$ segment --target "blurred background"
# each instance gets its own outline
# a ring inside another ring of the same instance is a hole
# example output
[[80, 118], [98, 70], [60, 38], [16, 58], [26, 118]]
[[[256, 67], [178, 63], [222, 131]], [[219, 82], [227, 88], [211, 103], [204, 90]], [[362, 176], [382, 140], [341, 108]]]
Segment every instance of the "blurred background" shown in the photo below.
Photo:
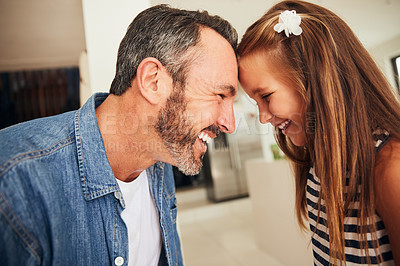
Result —
[[[31, 119], [52, 115], [79, 108], [94, 92], [108, 92], [114, 73], [118, 45], [132, 19], [142, 10], [153, 5], [165, 3], [174, 7], [194, 10], [203, 9], [227, 19], [237, 29], [240, 39], [247, 27], [278, 1], [266, 0], [164, 0], [116, 0], [112, 1], [102, 0], [0, 0], [0, 128]], [[174, 168], [177, 188], [178, 211], [178, 225], [180, 229], [185, 265], [312, 265], [309, 233], [299, 230], [294, 213], [294, 190], [289, 165], [274, 142], [272, 127], [258, 123], [257, 108], [240, 89], [235, 101], [236, 131], [230, 135], [222, 134], [210, 143], [205, 157], [203, 170], [198, 176], [187, 177]], [[400, 0], [316, 0], [311, 2], [324, 6], [333, 11], [346, 21], [369, 51], [397, 93], [399, 92], [400, 46]]]

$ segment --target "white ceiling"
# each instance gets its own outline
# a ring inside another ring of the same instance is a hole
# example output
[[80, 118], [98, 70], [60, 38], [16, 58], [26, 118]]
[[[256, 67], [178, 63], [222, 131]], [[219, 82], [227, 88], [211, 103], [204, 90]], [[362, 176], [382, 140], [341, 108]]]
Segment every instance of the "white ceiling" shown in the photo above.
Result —
[[[0, 0], [0, 71], [18, 69], [22, 67], [27, 68], [50, 65], [77, 65], [80, 52], [86, 48], [85, 40], [81, 0]], [[372, 48], [400, 35], [400, 0], [313, 0], [312, 2], [326, 7], [337, 13], [347, 22], [367, 48]], [[205, 9], [213, 14], [217, 14], [231, 22], [238, 31], [239, 35], [243, 34], [247, 27], [258, 18], [272, 5], [278, 1], [271, 0], [151, 0], [151, 4], [166, 3], [174, 7], [179, 7], [189, 9]]]
[[78, 66], [79, 54], [86, 48], [83, 21], [83, 17], [81, 0], [0, 0], [0, 71], [6, 71], [41, 68], [67, 66]]

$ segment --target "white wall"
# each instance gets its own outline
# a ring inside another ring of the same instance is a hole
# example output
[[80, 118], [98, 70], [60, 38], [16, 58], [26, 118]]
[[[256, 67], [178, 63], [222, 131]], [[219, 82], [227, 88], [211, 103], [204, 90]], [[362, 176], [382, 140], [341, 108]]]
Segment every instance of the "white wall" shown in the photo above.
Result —
[[150, 6], [149, 0], [116, 0], [112, 1], [106, 0], [82, 0], [87, 54], [91, 92], [108, 92], [113, 78], [115, 74], [115, 66], [119, 44], [125, 34], [127, 28], [137, 14]]
[[393, 68], [391, 63], [391, 59], [396, 56], [400, 56], [400, 35], [399, 35], [394, 38], [390, 40], [371, 49], [370, 50], [372, 56], [384, 73], [391, 84], [393, 88], [396, 88], [395, 79], [393, 75]]
[[272, 256], [284, 265], [292, 266], [290, 265], [303, 266], [312, 265], [312, 249], [310, 243], [310, 232], [306, 230], [304, 232], [300, 230], [296, 217], [295, 206], [295, 188], [294, 179], [287, 160], [281, 160], [273, 162], [269, 162], [259, 159], [253, 159], [246, 162], [246, 173], [253, 212], [255, 236], [257, 243], [261, 250]]

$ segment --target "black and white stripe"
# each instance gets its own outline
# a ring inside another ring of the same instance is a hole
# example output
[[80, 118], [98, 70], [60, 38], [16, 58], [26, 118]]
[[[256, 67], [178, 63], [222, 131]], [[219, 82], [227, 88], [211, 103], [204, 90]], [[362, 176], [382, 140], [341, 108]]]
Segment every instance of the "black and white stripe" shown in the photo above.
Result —
[[[325, 204], [322, 198], [320, 211], [318, 211], [318, 202], [321, 188], [320, 187], [320, 181], [316, 175], [315, 176], [314, 168], [311, 168], [308, 176], [306, 193], [307, 197], [307, 204], [310, 227], [311, 232], [315, 232], [312, 237], [313, 252], [315, 265], [329, 265], [329, 262], [333, 263], [334, 259], [330, 259], [329, 252], [329, 234], [327, 226]], [[354, 201], [351, 212], [344, 220], [346, 265], [352, 265], [367, 264], [366, 255], [364, 251], [360, 246], [361, 242], [357, 233], [359, 227], [358, 222], [357, 214], [359, 210], [359, 203]], [[367, 237], [369, 248], [369, 253], [372, 264], [377, 264], [379, 255], [382, 254], [383, 260], [384, 260], [383, 265], [394, 265], [394, 262], [388, 236], [382, 219], [376, 214], [375, 218], [377, 230], [376, 235], [379, 241], [380, 246], [376, 253], [372, 245], [372, 234], [367, 232]]]

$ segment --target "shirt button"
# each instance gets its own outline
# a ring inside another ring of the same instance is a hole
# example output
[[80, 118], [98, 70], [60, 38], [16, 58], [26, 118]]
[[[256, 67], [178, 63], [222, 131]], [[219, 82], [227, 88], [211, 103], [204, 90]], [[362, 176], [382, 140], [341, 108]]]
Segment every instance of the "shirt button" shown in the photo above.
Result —
[[116, 263], [114, 264], [118, 266], [123, 265], [124, 261], [124, 259], [120, 256], [118, 257], [116, 257], [114, 262]]

